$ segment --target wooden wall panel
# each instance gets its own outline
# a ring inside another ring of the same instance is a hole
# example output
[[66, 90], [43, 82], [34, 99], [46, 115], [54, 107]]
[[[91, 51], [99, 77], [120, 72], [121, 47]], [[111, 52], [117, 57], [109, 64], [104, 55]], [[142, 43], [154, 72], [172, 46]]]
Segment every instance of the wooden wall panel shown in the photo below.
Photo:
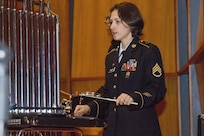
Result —
[[[201, 112], [204, 113], [204, 83], [203, 85], [204, 81], [204, 54], [203, 56], [204, 52], [204, 50], [201, 54], [201, 59], [198, 63], [197, 61], [196, 67], [196, 71], [198, 84], [199, 93], [200, 97], [201, 108]], [[198, 52], [201, 47], [204, 47], [204, 2], [201, 0], [200, 3], [199, 21], [198, 25], [197, 42], [197, 46], [196, 44], [197, 50]]]
[[98, 89], [100, 89], [98, 88], [104, 84], [104, 79], [102, 78], [97, 79], [95, 78], [91, 79], [91, 77], [89, 80], [89, 78], [85, 80], [78, 80], [72, 81], [72, 85], [73, 93], [88, 92], [94, 92]]
[[200, 2], [200, 6], [199, 17], [198, 26], [197, 31], [198, 29], [197, 35], [196, 48], [197, 50], [202, 46], [204, 45], [204, 2], [201, 0]]
[[197, 64], [196, 65], [196, 70], [198, 85], [200, 99], [201, 109], [201, 113], [204, 113], [204, 56], [203, 59]]
[[79, 0], [75, 0], [74, 3], [74, 13], [73, 34], [72, 55], [72, 78], [81, 77], [89, 77], [104, 76], [104, 59], [110, 44], [110, 37], [108, 37], [106, 29], [106, 25], [104, 23], [104, 18], [108, 15], [109, 5], [110, 0], [85, 0], [87, 1]]
[[[106, 27], [103, 21], [105, 16], [109, 15], [109, 8], [117, 2], [121, 2], [123, 0], [88, 0], [84, 1], [78, 0], [74, 0], [74, 20], [72, 52], [72, 78], [104, 76], [104, 59], [108, 49], [111, 38], [107, 35]], [[162, 54], [164, 65], [165, 72], [168, 73], [176, 72], [176, 56], [175, 49], [176, 51], [175, 38], [175, 19], [174, 21], [175, 14], [174, 5], [174, 1], [170, 0], [165, 1], [161, 0], [153, 1], [155, 0], [137, 0], [139, 1], [132, 0], [128, 0], [137, 4], [142, 14], [145, 21], [144, 35], [143, 39], [151, 42], [157, 45], [160, 49]]]
[[178, 84], [177, 77], [176, 75], [172, 75], [170, 76], [166, 76], [165, 78], [166, 82], [166, 86], [167, 90], [166, 95], [163, 101], [157, 105], [156, 106], [157, 111], [159, 118], [160, 125], [162, 133], [162, 136], [179, 136], [179, 123], [178, 110], [178, 90], [177, 88]]

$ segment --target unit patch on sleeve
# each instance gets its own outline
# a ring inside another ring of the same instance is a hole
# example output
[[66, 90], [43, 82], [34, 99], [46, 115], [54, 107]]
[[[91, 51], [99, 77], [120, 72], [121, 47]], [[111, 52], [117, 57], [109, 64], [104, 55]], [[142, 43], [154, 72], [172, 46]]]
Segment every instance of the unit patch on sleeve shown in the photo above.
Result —
[[152, 72], [153, 76], [157, 77], [161, 77], [162, 73], [162, 70], [158, 63], [156, 63], [152, 69]]

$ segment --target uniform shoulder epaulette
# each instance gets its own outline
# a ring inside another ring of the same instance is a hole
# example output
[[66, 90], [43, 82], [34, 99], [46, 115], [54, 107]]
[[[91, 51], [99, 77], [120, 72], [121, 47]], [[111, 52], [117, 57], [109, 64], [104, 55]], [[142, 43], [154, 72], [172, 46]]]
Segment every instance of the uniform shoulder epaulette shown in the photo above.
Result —
[[107, 54], [108, 55], [113, 52], [118, 51], [119, 47], [118, 45], [117, 47], [110, 50]]
[[148, 48], [150, 48], [150, 45], [152, 45], [148, 42], [143, 40], [139, 40], [139, 43], [144, 46]]

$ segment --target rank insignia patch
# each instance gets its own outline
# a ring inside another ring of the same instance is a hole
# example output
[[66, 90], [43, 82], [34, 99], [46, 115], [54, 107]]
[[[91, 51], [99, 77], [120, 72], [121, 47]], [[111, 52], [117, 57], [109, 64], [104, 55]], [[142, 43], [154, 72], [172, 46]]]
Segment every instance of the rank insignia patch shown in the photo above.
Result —
[[156, 77], [161, 77], [162, 73], [162, 70], [158, 63], [156, 63], [152, 69], [152, 74]]

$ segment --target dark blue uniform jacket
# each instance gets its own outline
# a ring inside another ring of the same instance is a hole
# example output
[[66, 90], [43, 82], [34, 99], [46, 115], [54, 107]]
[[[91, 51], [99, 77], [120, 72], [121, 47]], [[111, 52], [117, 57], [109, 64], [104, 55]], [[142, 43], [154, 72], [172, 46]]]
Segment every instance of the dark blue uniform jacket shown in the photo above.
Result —
[[164, 97], [166, 92], [164, 76], [164, 73], [161, 56], [159, 49], [154, 45], [141, 40], [138, 38], [134, 38], [124, 53], [123, 57], [119, 64], [118, 60], [119, 48], [120, 42], [113, 40], [105, 60], [106, 69], [106, 73], [105, 84], [97, 92], [101, 94], [102, 97], [117, 98], [122, 92], [129, 94], [134, 100], [139, 105], [121, 106], [116, 106], [114, 102], [110, 102], [98, 100], [94, 100], [94, 101], [88, 104], [91, 108], [91, 113], [89, 114], [99, 117], [103, 116], [105, 121], [104, 132], [104, 136], [161, 136], [160, 128], [156, 111], [154, 106], [161, 101]]

